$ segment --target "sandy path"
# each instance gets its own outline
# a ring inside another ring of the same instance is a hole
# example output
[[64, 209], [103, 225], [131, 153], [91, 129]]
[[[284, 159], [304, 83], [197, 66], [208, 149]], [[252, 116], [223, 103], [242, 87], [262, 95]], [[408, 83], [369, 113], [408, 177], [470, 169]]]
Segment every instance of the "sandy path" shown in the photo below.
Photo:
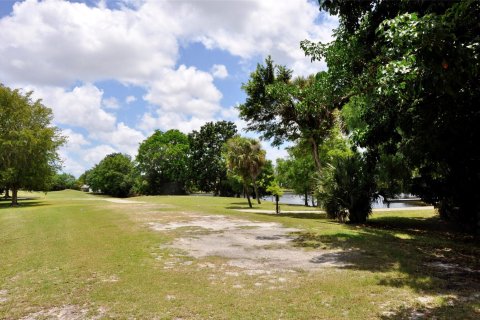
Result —
[[266, 222], [256, 222], [243, 219], [233, 219], [229, 217], [220, 215], [196, 216], [192, 215], [189, 221], [165, 223], [152, 222], [148, 224], [151, 229], [161, 232], [167, 232], [173, 230], [182, 229], [186, 235], [176, 239], [170, 244], [164, 247], [178, 249], [197, 259], [210, 256], [216, 256], [228, 258], [228, 265], [254, 271], [261, 271], [310, 270], [330, 266], [346, 266], [347, 264], [341, 259], [344, 252], [337, 250], [307, 250], [293, 246], [292, 241], [295, 237], [290, 233], [302, 231], [294, 228], [285, 228], [280, 223]]

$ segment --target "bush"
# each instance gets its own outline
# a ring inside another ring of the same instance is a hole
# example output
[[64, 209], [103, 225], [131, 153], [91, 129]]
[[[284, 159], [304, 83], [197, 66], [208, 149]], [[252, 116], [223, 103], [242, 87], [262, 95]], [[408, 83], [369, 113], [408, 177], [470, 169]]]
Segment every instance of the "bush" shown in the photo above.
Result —
[[371, 212], [371, 201], [374, 190], [374, 181], [373, 176], [364, 159], [360, 154], [356, 153], [345, 157], [337, 157], [324, 169], [320, 176], [317, 195], [319, 202], [327, 212], [328, 217], [342, 221], [346, 221], [347, 218], [350, 223], [364, 223]]

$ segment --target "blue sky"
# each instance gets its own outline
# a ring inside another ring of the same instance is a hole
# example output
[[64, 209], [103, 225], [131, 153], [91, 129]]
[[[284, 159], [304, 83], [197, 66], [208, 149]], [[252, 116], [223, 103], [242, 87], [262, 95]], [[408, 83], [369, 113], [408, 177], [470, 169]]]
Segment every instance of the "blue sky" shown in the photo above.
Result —
[[[195, 0], [162, 1], [158, 0], [87, 0], [83, 1], [39, 0], [12, 1], [0, 0], [0, 82], [11, 87], [34, 91], [35, 97], [40, 99], [54, 111], [54, 123], [62, 129], [69, 142], [60, 152], [64, 162], [64, 171], [78, 176], [111, 152], [124, 152], [134, 157], [139, 143], [156, 130], [178, 129], [186, 133], [195, 130], [208, 121], [226, 120], [234, 121], [241, 130], [246, 125], [239, 119], [235, 106], [246, 99], [241, 87], [257, 64], [270, 54], [276, 62], [292, 68], [296, 75], [306, 75], [324, 69], [324, 63], [311, 63], [299, 48], [299, 42], [305, 38], [325, 42], [331, 40], [332, 29], [337, 25], [337, 19], [319, 12], [316, 2], [305, 0]], [[262, 142], [271, 160], [286, 155], [286, 150], [271, 148], [268, 142]]]

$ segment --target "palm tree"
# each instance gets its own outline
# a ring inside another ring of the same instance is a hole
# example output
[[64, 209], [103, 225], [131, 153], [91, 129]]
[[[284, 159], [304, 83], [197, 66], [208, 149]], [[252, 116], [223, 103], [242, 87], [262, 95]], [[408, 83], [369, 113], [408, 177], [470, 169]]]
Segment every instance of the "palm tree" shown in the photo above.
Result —
[[225, 156], [229, 170], [241, 177], [250, 208], [252, 207], [248, 186], [253, 183], [256, 198], [260, 205], [260, 201], [256, 183], [256, 179], [261, 172], [266, 160], [265, 156], [266, 152], [262, 149], [259, 141], [254, 139], [237, 136], [227, 140]]

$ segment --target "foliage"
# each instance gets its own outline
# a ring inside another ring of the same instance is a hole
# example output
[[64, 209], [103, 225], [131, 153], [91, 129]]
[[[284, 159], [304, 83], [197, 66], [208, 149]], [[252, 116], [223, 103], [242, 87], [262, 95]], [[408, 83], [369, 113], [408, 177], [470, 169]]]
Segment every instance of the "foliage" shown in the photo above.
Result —
[[259, 197], [262, 198], [263, 196], [271, 194], [267, 189], [275, 179], [275, 174], [273, 164], [271, 160], [265, 160], [265, 162], [261, 170], [261, 171], [256, 180], [257, 182]]
[[12, 205], [17, 205], [17, 193], [20, 188], [31, 190], [47, 190], [52, 178], [59, 167], [58, 149], [65, 141], [57, 127], [51, 125], [53, 115], [51, 110], [42, 104], [40, 100], [32, 101], [32, 91], [24, 94], [19, 90], [13, 90], [0, 84], [0, 185], [12, 189]]
[[480, 189], [480, 149], [476, 146], [480, 136], [478, 104], [480, 96], [480, 26], [477, 21], [480, 14], [480, 3], [474, 0], [460, 1], [320, 1], [321, 8], [340, 17], [340, 27], [335, 31], [336, 38], [331, 44], [316, 44], [306, 41], [302, 42], [302, 46], [313, 59], [325, 59], [328, 65], [331, 83], [341, 107], [355, 95], [357, 104], [361, 104], [358, 120], [364, 124], [355, 129], [354, 137], [359, 145], [366, 148], [372, 159], [378, 158], [379, 154], [400, 155], [406, 167], [414, 174], [412, 190], [426, 201], [439, 207], [441, 216], [480, 230], [480, 204], [477, 200]]
[[66, 173], [56, 173], [52, 180], [51, 184], [49, 189], [52, 191], [56, 191], [68, 189], [78, 189], [77, 181], [75, 177], [73, 175]]
[[295, 141], [302, 139], [310, 144], [312, 155], [318, 170], [322, 167], [318, 158], [318, 147], [329, 133], [333, 123], [333, 107], [327, 73], [322, 72], [310, 77], [292, 79], [292, 71], [283, 66], [275, 65], [270, 57], [265, 60], [265, 66], [259, 64], [248, 80], [241, 88], [248, 94], [245, 103], [239, 106], [240, 118], [247, 121], [247, 130], [260, 132], [265, 139], [273, 139], [273, 145], [279, 145], [286, 141]]
[[215, 195], [225, 195], [231, 192], [227, 182], [227, 172], [226, 165], [221, 153], [224, 143], [235, 135], [237, 131], [236, 126], [233, 122], [221, 121], [216, 122], [209, 122], [202, 126], [199, 131], [194, 131], [188, 134], [188, 138], [190, 146], [189, 159], [191, 176], [193, 184], [201, 191], [209, 192], [213, 191]]
[[129, 155], [118, 153], [113, 153], [108, 155], [90, 171], [87, 177], [87, 184], [95, 191], [100, 191], [105, 194], [118, 197], [127, 197], [131, 192], [134, 181], [134, 166]]
[[266, 160], [265, 159], [266, 152], [262, 149], [259, 141], [254, 139], [236, 136], [227, 141], [224, 151], [224, 155], [228, 169], [235, 175], [241, 177], [243, 184], [245, 194], [246, 193], [249, 206], [252, 207], [248, 188], [250, 184], [253, 184], [258, 203], [260, 203], [256, 181], [261, 172]]
[[308, 206], [308, 196], [313, 192], [316, 182], [316, 172], [313, 159], [310, 153], [305, 153], [303, 149], [299, 146], [288, 149], [289, 157], [286, 159], [277, 159], [277, 164], [276, 168], [278, 181], [283, 187], [291, 189], [296, 193], [304, 196], [305, 206]]
[[166, 193], [180, 194], [185, 193], [187, 189], [189, 176], [189, 163], [188, 159], [189, 147], [189, 141], [187, 136], [178, 130], [170, 130], [163, 132], [157, 129], [153, 134], [140, 144], [136, 159], [141, 176], [143, 177], [142, 187], [144, 194], [168, 194]]
[[275, 198], [276, 209], [276, 213], [278, 214], [280, 213], [279, 204], [279, 197], [281, 197], [282, 196], [284, 192], [282, 188], [280, 186], [277, 180], [273, 179], [270, 184], [267, 188], [266, 191], [273, 195]]
[[374, 186], [373, 176], [364, 158], [359, 153], [355, 153], [345, 157], [336, 157], [331, 163], [326, 170], [322, 171], [319, 181], [318, 196], [319, 201], [326, 211], [328, 216], [333, 219], [338, 219], [345, 222], [348, 217], [349, 222], [354, 223], [364, 223], [371, 212], [371, 203]]

